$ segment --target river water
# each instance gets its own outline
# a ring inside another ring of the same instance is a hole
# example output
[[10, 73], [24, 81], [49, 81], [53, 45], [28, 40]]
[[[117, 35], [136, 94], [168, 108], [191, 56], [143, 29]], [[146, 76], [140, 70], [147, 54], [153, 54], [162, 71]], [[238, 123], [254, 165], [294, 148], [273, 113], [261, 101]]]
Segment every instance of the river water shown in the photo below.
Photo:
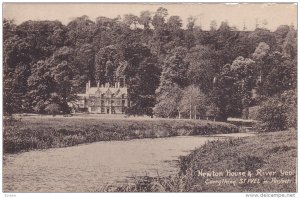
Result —
[[202, 145], [209, 140], [224, 139], [230, 137], [244, 137], [254, 134], [243, 133], [212, 136], [182, 136], [165, 138], [147, 139], [139, 139], [135, 140], [100, 142], [70, 147], [31, 151], [17, 154], [9, 154], [4, 156], [3, 171], [3, 192], [88, 192], [97, 189], [102, 185], [126, 182], [135, 176], [166, 176], [177, 173], [178, 169], [178, 160], [179, 156], [188, 155], [194, 149]]

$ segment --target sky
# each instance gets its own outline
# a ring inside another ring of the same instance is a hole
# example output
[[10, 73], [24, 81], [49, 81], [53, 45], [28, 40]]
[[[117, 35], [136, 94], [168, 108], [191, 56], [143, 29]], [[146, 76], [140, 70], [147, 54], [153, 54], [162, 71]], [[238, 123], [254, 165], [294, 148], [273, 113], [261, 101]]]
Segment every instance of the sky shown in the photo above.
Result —
[[196, 25], [201, 25], [203, 29], [209, 29], [209, 25], [213, 19], [216, 21], [219, 26], [222, 21], [227, 21], [230, 26], [234, 26], [241, 30], [245, 25], [248, 30], [253, 30], [257, 22], [261, 24], [263, 21], [267, 21], [267, 25], [264, 26], [273, 31], [280, 25], [294, 25], [297, 29], [297, 5], [294, 3], [285, 4], [273, 3], [242, 3], [238, 4], [212, 3], [143, 3], [87, 3], [3, 3], [3, 17], [9, 19], [14, 19], [17, 24], [19, 24], [27, 20], [58, 20], [66, 25], [73, 19], [80, 16], [85, 15], [89, 16], [91, 20], [95, 20], [97, 17], [102, 16], [113, 18], [119, 15], [122, 17], [126, 14], [130, 13], [138, 16], [141, 11], [148, 10], [154, 13], [159, 7], [163, 7], [168, 10], [169, 16], [176, 15], [180, 16], [183, 21], [183, 25], [185, 28], [187, 18], [191, 16], [197, 17]]

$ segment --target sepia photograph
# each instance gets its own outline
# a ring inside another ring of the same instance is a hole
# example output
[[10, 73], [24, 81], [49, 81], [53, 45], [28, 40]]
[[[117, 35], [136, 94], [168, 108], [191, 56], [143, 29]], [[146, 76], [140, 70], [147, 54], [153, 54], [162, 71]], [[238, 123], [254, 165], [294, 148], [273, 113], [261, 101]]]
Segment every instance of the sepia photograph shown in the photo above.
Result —
[[49, 3], [3, 2], [2, 7], [2, 124], [2, 191], [8, 197], [15, 197], [13, 193], [86, 193], [131, 192], [257, 193], [282, 193], [283, 197], [294, 197], [297, 192], [297, 151], [298, 147], [297, 134], [297, 16], [298, 3], [161, 3], [100, 3]]

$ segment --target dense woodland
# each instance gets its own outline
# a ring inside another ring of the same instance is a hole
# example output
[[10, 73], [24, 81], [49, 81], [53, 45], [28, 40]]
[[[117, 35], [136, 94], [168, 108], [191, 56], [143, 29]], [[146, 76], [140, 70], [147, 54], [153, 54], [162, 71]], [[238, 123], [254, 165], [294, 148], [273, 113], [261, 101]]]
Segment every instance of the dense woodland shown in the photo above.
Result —
[[[274, 31], [267, 30], [263, 24], [258, 24], [254, 31], [240, 30], [229, 26], [227, 22], [218, 23], [211, 21], [210, 30], [204, 30], [199, 26], [195, 25], [197, 18], [192, 17], [188, 18], [187, 25], [183, 27], [183, 20], [178, 16], [169, 16], [167, 9], [161, 7], [154, 13], [144, 11], [138, 16], [130, 14], [115, 18], [98, 17], [95, 21], [90, 20], [88, 16], [81, 16], [64, 25], [58, 21], [27, 21], [17, 25], [11, 20], [4, 19], [3, 24], [4, 35], [3, 56], [4, 113], [10, 115], [14, 113], [47, 113], [48, 108], [55, 105], [64, 113], [69, 113], [71, 109], [68, 104], [76, 102], [76, 93], [81, 93], [85, 91], [85, 85], [90, 79], [93, 86], [99, 83], [112, 82], [122, 75], [126, 77], [131, 105], [125, 112], [130, 115], [153, 115], [161, 117], [172, 117], [191, 118], [195, 116], [216, 115], [219, 120], [224, 120], [228, 117], [240, 117], [249, 107], [256, 106], [266, 107], [260, 110], [268, 112], [271, 103], [276, 107], [289, 104], [289, 112], [296, 112], [297, 57], [297, 33], [293, 26], [281, 25]], [[255, 90], [257, 97], [252, 97]], [[288, 115], [284, 114], [284, 120]]]

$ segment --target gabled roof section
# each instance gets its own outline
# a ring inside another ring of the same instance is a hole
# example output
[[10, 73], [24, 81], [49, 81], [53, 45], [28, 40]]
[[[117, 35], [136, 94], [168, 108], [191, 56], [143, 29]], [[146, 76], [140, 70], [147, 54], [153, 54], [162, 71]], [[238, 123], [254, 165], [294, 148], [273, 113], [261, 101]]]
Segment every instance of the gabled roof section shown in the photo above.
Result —
[[96, 96], [100, 96], [102, 92], [101, 93], [100, 89], [97, 89], [97, 91], [95, 93]]
[[[108, 87], [110, 88], [106, 87], [92, 87], [87, 91], [86, 95], [96, 95], [100, 93], [100, 95], [104, 93], [109, 95], [114, 94], [116, 96], [120, 96], [120, 98], [122, 94], [127, 95], [127, 87]], [[84, 94], [79, 94], [82, 95]]]
[[112, 93], [109, 87], [105, 93], [107, 96], [111, 95]]

